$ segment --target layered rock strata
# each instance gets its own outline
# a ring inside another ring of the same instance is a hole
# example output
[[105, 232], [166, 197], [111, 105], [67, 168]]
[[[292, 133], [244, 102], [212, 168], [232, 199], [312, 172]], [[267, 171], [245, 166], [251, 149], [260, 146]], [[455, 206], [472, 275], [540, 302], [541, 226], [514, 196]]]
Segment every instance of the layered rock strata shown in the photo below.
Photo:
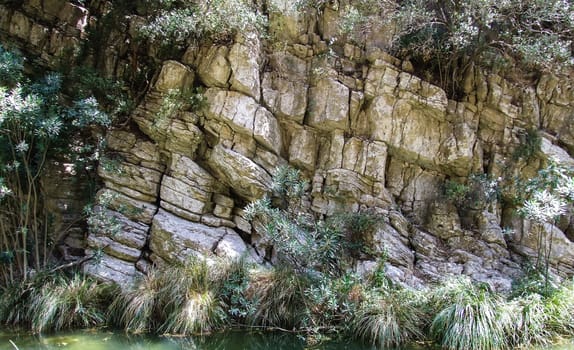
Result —
[[[113, 199], [102, 209], [120, 225], [119, 233], [103, 230], [91, 234], [87, 241], [89, 251], [102, 250], [103, 258], [85, 267], [90, 273], [122, 283], [145, 271], [148, 265], [171, 263], [193, 256], [232, 258], [244, 255], [258, 264], [271, 260], [272, 251], [259, 230], [245, 219], [244, 205], [269, 193], [273, 175], [282, 164], [296, 167], [312, 185], [308, 207], [319, 219], [345, 212], [374, 211], [386, 218], [368, 240], [372, 255], [359, 258], [355, 263], [358, 272], [374, 270], [377, 256], [387, 255], [387, 275], [401, 284], [419, 285], [450, 275], [465, 274], [505, 291], [510, 288], [511, 279], [519, 274], [523, 260], [536, 257], [535, 231], [555, 238], [551, 261], [556, 273], [574, 274], [574, 255], [570, 219], [537, 228], [512, 213], [513, 208], [501, 202], [470, 208], [458, 208], [443, 195], [446, 180], [462, 180], [474, 174], [487, 174], [491, 179], [533, 176], [541, 162], [553, 156], [574, 165], [574, 127], [572, 122], [574, 90], [567, 76], [544, 75], [525, 87], [494, 74], [471, 69], [464, 81], [462, 98], [450, 99], [444, 90], [410, 73], [409, 62], [402, 62], [382, 51], [386, 38], [374, 36], [361, 48], [340, 41], [327, 18], [338, 16], [335, 8], [328, 7], [320, 16], [312, 17], [291, 11], [269, 14], [270, 29], [279, 45], [273, 46], [248, 33], [240, 33], [230, 45], [191, 45], [179, 59], [164, 61], [150, 88], [132, 114], [130, 126], [108, 132], [109, 155], [118, 163], [112, 170], [101, 167], [98, 172], [106, 187], [99, 193]], [[44, 6], [50, 1], [31, 0], [16, 11], [0, 5], [0, 27], [4, 34], [23, 41], [49, 61], [60, 50], [74, 46], [88, 15], [85, 10], [66, 3], [59, 11], [35, 13], [35, 2]], [[541, 151], [530, 161], [512, 159], [529, 129], [543, 130]], [[166, 114], [164, 104], [171, 91], [196, 91], [200, 86], [205, 103], [199, 106], [188, 103]], [[121, 58], [105, 72], [112, 76], [122, 73]], [[66, 25], [57, 29], [42, 26], [46, 18]], [[58, 33], [69, 33], [69, 39], [58, 39]], [[137, 24], [137, 16], [125, 19]]]

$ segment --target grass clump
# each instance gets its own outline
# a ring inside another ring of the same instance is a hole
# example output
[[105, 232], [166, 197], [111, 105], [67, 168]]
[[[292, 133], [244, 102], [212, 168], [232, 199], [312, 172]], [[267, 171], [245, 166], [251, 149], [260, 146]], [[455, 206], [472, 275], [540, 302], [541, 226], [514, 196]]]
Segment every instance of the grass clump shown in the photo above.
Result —
[[59, 274], [40, 272], [33, 277], [25, 281], [21, 281], [4, 288], [0, 296], [0, 321], [5, 324], [18, 327], [27, 327], [36, 333], [102, 326], [106, 324], [106, 314], [107, 302], [116, 291], [115, 285], [101, 283], [78, 273], [71, 276]]
[[200, 333], [207, 333], [222, 327], [227, 316], [216, 291], [220, 290], [222, 284], [217, 271], [219, 265], [209, 266], [206, 260], [192, 259], [185, 263], [153, 269], [145, 276], [134, 283], [132, 287], [118, 296], [111, 307], [112, 317], [119, 326], [130, 332], [136, 333], [158, 331], [162, 333], [186, 335]]
[[430, 329], [430, 335], [443, 349], [477, 349], [482, 350], [505, 348], [505, 335], [500, 322], [499, 311], [500, 299], [494, 294], [489, 292], [485, 286], [473, 284], [468, 277], [446, 281], [444, 285], [436, 289], [430, 298], [431, 304], [436, 306]]
[[374, 346], [385, 348], [392, 348], [407, 344], [424, 338], [421, 325], [424, 321], [425, 316], [421, 310], [418, 300], [414, 292], [404, 289], [389, 290], [376, 293], [369, 293], [365, 301], [361, 304], [353, 318], [350, 325], [351, 333], [358, 338], [368, 342]]
[[251, 299], [255, 301], [255, 311], [250, 318], [251, 323], [257, 325], [279, 327], [290, 329], [295, 328], [300, 328], [305, 326], [304, 321], [306, 314], [307, 303], [304, 291], [310, 286], [310, 279], [306, 276], [286, 267], [279, 267], [262, 273], [255, 277], [247, 292]]

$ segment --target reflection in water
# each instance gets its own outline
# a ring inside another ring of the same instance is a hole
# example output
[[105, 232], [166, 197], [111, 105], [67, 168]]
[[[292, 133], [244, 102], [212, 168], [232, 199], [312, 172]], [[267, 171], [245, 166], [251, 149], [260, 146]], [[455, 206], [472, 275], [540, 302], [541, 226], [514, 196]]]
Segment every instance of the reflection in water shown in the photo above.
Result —
[[[196, 350], [265, 350], [269, 349], [284, 350], [290, 350], [307, 349], [304, 341], [296, 336], [291, 334], [272, 332], [244, 332], [240, 331], [221, 333], [208, 336], [186, 337], [168, 337], [138, 336], [102, 331], [82, 331], [78, 332], [39, 336], [22, 333], [0, 333], [0, 350], [15, 350], [14, 346], [8, 340], [12, 340], [20, 350], [53, 349], [86, 350], [120, 349], [137, 350], [173, 350], [177, 349]], [[338, 341], [340, 342], [328, 342], [312, 347], [314, 349], [337, 350], [365, 350], [373, 348], [359, 343]]]
[[[106, 349], [147, 350], [249, 350], [304, 350], [308, 349], [319, 350], [374, 350], [375, 348], [367, 345], [351, 341], [326, 342], [312, 346], [307, 346], [304, 340], [292, 334], [273, 332], [255, 332], [239, 331], [220, 333], [208, 336], [186, 337], [173, 337], [139, 336], [103, 331], [87, 331], [70, 333], [62, 333], [40, 336], [14, 332], [10, 333], [0, 333], [0, 350], [16, 350], [10, 342], [11, 339], [20, 350], [48, 350], [55, 349], [78, 350], [102, 350]], [[574, 345], [557, 346], [546, 350], [574, 350]], [[423, 350], [423, 347], [408, 347], [400, 350]]]

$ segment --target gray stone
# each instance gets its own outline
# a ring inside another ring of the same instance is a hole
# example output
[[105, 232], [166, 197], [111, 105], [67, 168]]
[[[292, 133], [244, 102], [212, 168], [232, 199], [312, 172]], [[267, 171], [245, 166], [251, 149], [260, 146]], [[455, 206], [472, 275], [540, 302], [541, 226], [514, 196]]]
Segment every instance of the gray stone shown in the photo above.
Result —
[[154, 218], [151, 231], [149, 247], [152, 252], [164, 260], [172, 263], [184, 261], [189, 256], [198, 254], [206, 256], [212, 255], [218, 243], [227, 233], [226, 228], [214, 228], [198, 223], [193, 223], [173, 215], [161, 209]]

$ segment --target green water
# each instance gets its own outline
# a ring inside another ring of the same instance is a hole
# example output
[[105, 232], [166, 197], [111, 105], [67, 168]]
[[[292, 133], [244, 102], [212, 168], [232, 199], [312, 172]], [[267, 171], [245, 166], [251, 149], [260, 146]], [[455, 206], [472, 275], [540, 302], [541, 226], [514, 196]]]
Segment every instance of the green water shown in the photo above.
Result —
[[[168, 337], [132, 336], [119, 333], [100, 331], [82, 331], [70, 333], [60, 333], [53, 335], [34, 336], [23, 333], [0, 333], [0, 350], [13, 350], [17, 349], [9, 342], [12, 341], [20, 350], [53, 349], [84, 350], [123, 349], [130, 350], [173, 350], [177, 349], [202, 350], [262, 350], [266, 349], [279, 350], [317, 349], [332, 350], [373, 350], [373, 347], [353, 341], [325, 341], [312, 346], [307, 345], [304, 340], [292, 334], [273, 332], [245, 332], [235, 331], [199, 337]], [[414, 346], [400, 350], [423, 350], [423, 348]]]
[[[132, 336], [119, 333], [100, 331], [81, 331], [70, 333], [60, 333], [53, 335], [34, 336], [26, 333], [0, 333], [0, 350], [37, 350], [41, 349], [90, 350], [118, 349], [135, 350], [174, 350], [178, 349], [195, 350], [296, 350], [300, 349], [335, 350], [374, 350], [375, 348], [361, 343], [348, 340], [326, 341], [313, 345], [309, 345], [303, 340], [292, 334], [269, 332], [229, 332], [200, 337], [189, 337], [183, 338], [175, 337]], [[543, 349], [552, 350], [574, 350], [574, 345], [563, 345]], [[412, 346], [396, 350], [424, 350], [429, 348]]]

